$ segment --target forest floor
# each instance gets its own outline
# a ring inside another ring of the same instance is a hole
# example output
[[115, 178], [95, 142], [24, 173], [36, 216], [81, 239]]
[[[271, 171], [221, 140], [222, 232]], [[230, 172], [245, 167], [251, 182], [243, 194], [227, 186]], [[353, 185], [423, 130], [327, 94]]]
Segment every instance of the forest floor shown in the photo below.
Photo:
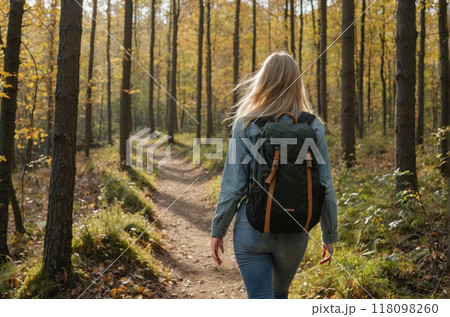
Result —
[[[210, 245], [210, 228], [215, 206], [208, 199], [206, 186], [212, 174], [198, 165], [191, 165], [178, 151], [172, 151], [171, 158], [165, 165], [158, 169], [158, 176], [156, 182], [157, 189], [154, 199], [158, 220], [162, 233], [162, 247], [161, 252], [155, 252], [154, 257], [170, 269], [172, 276], [172, 284], [167, 285], [171, 292], [179, 298], [246, 298], [245, 290], [233, 252], [232, 234], [229, 232], [224, 240], [225, 253], [221, 257], [223, 262], [220, 267], [212, 260]], [[155, 156], [157, 160], [161, 158], [162, 152], [157, 152]]]

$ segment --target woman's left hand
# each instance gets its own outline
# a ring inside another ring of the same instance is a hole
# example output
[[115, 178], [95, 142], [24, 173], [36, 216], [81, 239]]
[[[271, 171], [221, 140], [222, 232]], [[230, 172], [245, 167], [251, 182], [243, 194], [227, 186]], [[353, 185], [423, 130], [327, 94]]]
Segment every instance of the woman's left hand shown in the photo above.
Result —
[[212, 256], [215, 262], [219, 265], [223, 264], [222, 263], [222, 261], [219, 256], [218, 251], [220, 247], [221, 250], [223, 255], [224, 251], [223, 242], [223, 238], [218, 238], [212, 237], [211, 240], [211, 244]]

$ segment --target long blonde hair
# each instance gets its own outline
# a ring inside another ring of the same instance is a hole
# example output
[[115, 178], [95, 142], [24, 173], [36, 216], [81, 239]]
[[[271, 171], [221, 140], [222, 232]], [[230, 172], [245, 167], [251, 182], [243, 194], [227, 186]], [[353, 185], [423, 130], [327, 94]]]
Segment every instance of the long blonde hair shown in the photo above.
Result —
[[[299, 68], [295, 60], [286, 52], [281, 51], [270, 54], [265, 60], [258, 70], [243, 77], [234, 89], [238, 92], [239, 99], [235, 107], [235, 114], [229, 118], [233, 120], [232, 125], [234, 130], [239, 119], [243, 120], [242, 130], [254, 119], [264, 116], [272, 116], [284, 112], [289, 112], [298, 117], [303, 110], [314, 113], [308, 98], [307, 92], [303, 84]], [[319, 121], [324, 124], [320, 117], [316, 115]]]

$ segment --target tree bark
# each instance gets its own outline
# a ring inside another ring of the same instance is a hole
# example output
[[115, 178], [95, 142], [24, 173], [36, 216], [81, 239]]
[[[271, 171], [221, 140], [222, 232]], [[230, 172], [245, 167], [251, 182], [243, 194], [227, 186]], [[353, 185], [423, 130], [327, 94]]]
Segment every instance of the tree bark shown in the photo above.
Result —
[[327, 45], [327, 0], [320, 0], [321, 4], [321, 25], [320, 29], [321, 31], [320, 50], [322, 55], [320, 65], [320, 90], [321, 110], [320, 114], [322, 118], [326, 123], [327, 119], [327, 79], [326, 75], [327, 61], [327, 51], [326, 53]]
[[290, 0], [290, 32], [291, 52], [294, 59], [296, 58], [295, 51], [295, 11], [294, 0]]
[[3, 97], [1, 101], [0, 130], [0, 156], [4, 156], [6, 161], [0, 160], [0, 256], [0, 263], [6, 260], [6, 256], [9, 255], [7, 244], [8, 210], [9, 206], [10, 191], [12, 164], [14, 152], [14, 144], [15, 124], [17, 104], [18, 78], [20, 59], [21, 31], [25, 0], [11, 0], [6, 41], [6, 47], [4, 51], [4, 71], [9, 75], [4, 79], [8, 86], [2, 90], [9, 98]]
[[303, 19], [303, 0], [300, 0], [300, 27], [299, 46], [299, 50], [298, 48], [299, 54], [298, 58], [299, 60], [299, 65], [300, 73], [302, 73], [302, 51], [303, 33], [303, 26], [304, 28]]
[[[240, 17], [240, 6], [241, 0], [236, 0], [235, 23], [233, 39], [233, 79], [234, 86], [235, 88], [238, 83], [239, 73], [239, 39]], [[233, 90], [233, 105], [236, 105], [238, 101], [238, 95], [237, 91]]]
[[382, 30], [380, 34], [381, 50], [381, 55], [380, 76], [382, 84], [382, 110], [383, 130], [383, 134], [385, 137], [386, 133], [387, 110], [386, 89], [386, 81], [384, 72], [385, 64], [385, 19], [384, 15], [385, 11], [384, 3], [382, 1], [382, 21], [383, 19], [382, 26]]
[[420, 23], [421, 30], [420, 31], [420, 44], [418, 59], [418, 110], [416, 138], [416, 145], [419, 145], [423, 143], [424, 125], [424, 75], [425, 41], [425, 31], [426, 33], [425, 24], [425, 0], [421, 0]]
[[355, 94], [354, 75], [354, 27], [352, 24], [354, 20], [354, 4], [353, 0], [342, 0], [342, 31], [348, 29], [342, 36], [342, 96], [341, 102], [342, 106], [341, 121], [341, 143], [344, 156], [344, 160], [346, 167], [352, 167], [355, 163], [355, 133], [354, 129], [355, 117], [355, 111], [354, 98]]
[[93, 0], [93, 7], [92, 22], [90, 38], [90, 49], [88, 67], [87, 90], [86, 114], [85, 123], [85, 155], [89, 158], [90, 150], [90, 145], [93, 140], [92, 127], [92, 108], [93, 100], [92, 96], [93, 78], [93, 66], [94, 62], [95, 42], [96, 19], [97, 13], [97, 0]]
[[201, 113], [202, 91], [202, 81], [203, 59], [203, 44], [204, 22], [204, 5], [203, 0], [199, 0], [199, 21], [198, 44], [198, 52], [197, 75], [197, 94], [196, 115], [198, 123], [196, 127], [196, 137], [199, 138], [201, 137]]
[[178, 27], [178, 22], [180, 11], [180, 2], [176, 0], [172, 0], [173, 12], [173, 23], [172, 46], [172, 59], [171, 82], [171, 87], [170, 91], [173, 98], [170, 99], [169, 118], [169, 124], [168, 135], [171, 136], [170, 143], [175, 143], [174, 132], [176, 128], [176, 108], [177, 88], [177, 49]]
[[[155, 35], [155, 23], [156, 11], [155, 13], [156, 7], [156, 0], [151, 0], [151, 25], [150, 48], [150, 74], [154, 77], [154, 57]], [[150, 77], [149, 80], [149, 110], [148, 108], [149, 114], [149, 128], [153, 131], [155, 131], [155, 123], [154, 104], [154, 100], [153, 96], [154, 90], [154, 78]]]
[[401, 174], [396, 173], [396, 191], [398, 192], [408, 188], [417, 189], [416, 159], [415, 150], [415, 131], [414, 126], [415, 120], [414, 116], [415, 112], [415, 75], [416, 67], [415, 63], [416, 45], [416, 32], [415, 5], [414, 1], [398, 1], [397, 6], [396, 45], [396, 70], [397, 92], [395, 126], [395, 167], [397, 172], [406, 172]]
[[56, 18], [57, 10], [56, 6], [57, 6], [56, 0], [51, 1], [50, 18], [49, 28], [50, 36], [50, 40], [48, 52], [48, 66], [47, 89], [48, 100], [47, 119], [47, 134], [48, 134], [46, 146], [46, 153], [49, 157], [51, 154], [51, 146], [52, 148], [51, 140], [52, 128], [53, 124], [54, 104], [54, 64], [55, 36]]
[[206, 73], [207, 107], [207, 126], [206, 137], [209, 138], [213, 135], [213, 126], [212, 103], [212, 71], [211, 36], [211, 0], [207, 0], [207, 50], [206, 69]]
[[[439, 37], [440, 71], [440, 92], [441, 96], [440, 103], [441, 112], [440, 119], [440, 127], [448, 127], [450, 121], [449, 114], [450, 116], [449, 107], [450, 102], [449, 97], [449, 79], [450, 75], [449, 64], [449, 49], [448, 44], [449, 36], [447, 16], [447, 0], [439, 0], [439, 9], [438, 13], [439, 25]], [[447, 137], [441, 144], [441, 152], [442, 156], [441, 163], [441, 173], [446, 177], [450, 177], [450, 160], [448, 155], [450, 142], [448, 142], [449, 134]]]
[[[106, 54], [107, 62], [107, 109], [108, 125], [107, 129], [108, 139], [108, 144], [112, 145], [112, 116], [111, 93], [111, 67], [110, 44], [110, 38], [108, 35], [107, 38]], [[108, 0], [107, 5], [107, 29], [109, 35], [111, 31], [111, 0]]]
[[[320, 115], [321, 112], [321, 108], [320, 87], [320, 65], [321, 59], [319, 58], [316, 63], [316, 74], [317, 104], [317, 110]], [[313, 28], [314, 40], [314, 44], [317, 50], [318, 54], [319, 57], [320, 55], [320, 39], [316, 40], [317, 36], [316, 33], [316, 29], [315, 18], [313, 0], [310, 0], [311, 8], [312, 20]], [[320, 31], [320, 19], [318, 19], [319, 29]]]
[[[82, 25], [82, 8], [75, 2], [71, 0], [62, 0], [61, 6], [57, 78], [55, 98], [55, 119], [54, 132], [52, 136], [53, 142], [53, 156], [49, 192], [49, 203], [44, 243], [43, 266], [43, 272], [53, 278], [59, 273], [70, 276], [71, 271], [72, 239], [72, 219], [76, 165], [75, 159], [76, 149], [77, 112], [78, 107], [80, 54]], [[83, 1], [79, 1], [81, 6]]]
[[120, 160], [123, 164], [126, 160], [126, 142], [129, 137], [131, 130], [131, 96], [129, 92], [130, 90], [131, 68], [131, 58], [127, 53], [131, 54], [132, 36], [133, 5], [133, 0], [125, 0], [125, 12], [124, 35], [124, 42], [123, 46], [126, 51], [123, 52], [122, 71], [122, 83], [120, 97]]
[[256, 68], [256, 35], [257, 37], [256, 29], [257, 25], [256, 20], [256, 0], [253, 0], [253, 6], [252, 4], [253, 14], [252, 16], [253, 20], [253, 28], [252, 47], [252, 72], [254, 72]]
[[358, 91], [358, 130], [359, 138], [364, 138], [364, 61], [365, 39], [365, 19], [366, 1], [362, 0], [362, 11], [360, 31], [361, 36], [360, 43], [359, 67], [358, 72], [359, 70]]

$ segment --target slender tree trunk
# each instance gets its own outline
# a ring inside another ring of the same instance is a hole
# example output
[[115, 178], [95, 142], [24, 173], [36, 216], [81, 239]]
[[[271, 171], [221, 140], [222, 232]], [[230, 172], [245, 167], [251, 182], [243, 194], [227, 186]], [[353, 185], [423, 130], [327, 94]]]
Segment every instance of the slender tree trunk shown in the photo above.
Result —
[[424, 69], [425, 47], [425, 31], [426, 33], [425, 24], [425, 0], [421, 0], [420, 23], [421, 30], [420, 31], [420, 43], [418, 63], [418, 110], [416, 138], [416, 145], [419, 145], [423, 143], [424, 125]]
[[12, 181], [11, 180], [11, 174], [14, 151], [14, 143], [15, 123], [17, 104], [18, 78], [20, 59], [21, 31], [25, 0], [10, 0], [10, 7], [6, 45], [4, 52], [4, 71], [10, 74], [5, 80], [7, 87], [3, 88], [3, 93], [9, 96], [1, 98], [0, 133], [0, 156], [4, 157], [6, 161], [0, 159], [0, 258], [0, 263], [6, 260], [6, 256], [9, 255], [7, 244], [8, 213], [10, 193]]
[[415, 132], [414, 126], [415, 100], [415, 75], [416, 67], [415, 63], [416, 47], [416, 30], [415, 7], [414, 1], [398, 1], [397, 6], [396, 45], [396, 70], [397, 92], [396, 108], [395, 129], [395, 169], [401, 172], [396, 174], [396, 191], [398, 192], [408, 188], [417, 189], [416, 161], [414, 136]]
[[[156, 0], [151, 0], [151, 25], [150, 48], [150, 72], [154, 77], [154, 57], [155, 35], [155, 20], [156, 14], [155, 9], [156, 11]], [[155, 125], [154, 104], [154, 100], [153, 96], [154, 90], [154, 79], [150, 77], [149, 82], [149, 128], [153, 131], [155, 131]]]
[[48, 67], [47, 90], [48, 99], [47, 122], [47, 132], [48, 134], [46, 146], [46, 153], [49, 157], [51, 154], [51, 146], [52, 148], [51, 140], [52, 128], [53, 124], [54, 104], [54, 65], [55, 37], [56, 18], [57, 10], [56, 6], [57, 6], [56, 0], [53, 0], [51, 3], [50, 19], [49, 28], [50, 36], [50, 40], [48, 52]]
[[253, 17], [252, 15], [253, 21], [253, 28], [252, 47], [252, 72], [254, 72], [256, 68], [256, 35], [257, 37], [256, 28], [257, 27], [256, 20], [256, 0], [253, 0], [253, 7], [252, 5], [253, 13]]
[[[161, 121], [161, 115], [160, 96], [161, 87], [162, 86], [158, 85], [157, 90], [157, 107], [156, 126], [157, 128], [161, 128], [163, 125]], [[158, 40], [158, 60], [161, 61], [161, 40]], [[160, 78], [160, 64], [162, 63], [157, 63], [156, 67], [156, 71], [157, 77], [155, 78]]]
[[[239, 73], [239, 39], [240, 17], [240, 6], [241, 0], [236, 0], [235, 24], [234, 30], [233, 41], [233, 79], [234, 86], [235, 88], [238, 83]], [[233, 105], [236, 105], [238, 101], [238, 95], [237, 91], [233, 90]]]
[[298, 48], [299, 54], [298, 58], [299, 60], [299, 65], [300, 73], [302, 73], [302, 51], [303, 33], [303, 26], [304, 28], [303, 21], [303, 0], [300, 0], [300, 27], [299, 46], [299, 50]]
[[[320, 88], [320, 65], [321, 59], [319, 58], [316, 63], [316, 79], [317, 99], [317, 107], [319, 115], [322, 111], [321, 109]], [[314, 9], [313, 0], [310, 0], [313, 27], [314, 39], [314, 44], [317, 50], [318, 54], [319, 57], [320, 55], [320, 39], [316, 40], [317, 37], [316, 32], [315, 16]], [[319, 29], [320, 31], [320, 19], [318, 19]]]
[[321, 58], [320, 67], [320, 82], [321, 80], [320, 89], [321, 110], [320, 114], [324, 121], [327, 122], [327, 77], [326, 79], [327, 71], [326, 72], [327, 64], [327, 51], [326, 53], [327, 45], [327, 0], [321, 0], [321, 31], [320, 50], [322, 54]]
[[364, 65], [365, 33], [365, 20], [366, 0], [362, 0], [362, 11], [360, 31], [361, 36], [360, 43], [359, 69], [358, 92], [358, 130], [359, 138], [363, 138], [364, 134]]
[[207, 130], [206, 137], [209, 138], [212, 136], [213, 130], [213, 126], [212, 103], [212, 71], [211, 36], [211, 0], [207, 0], [207, 48], [206, 70], [207, 100]]
[[372, 123], [373, 121], [373, 117], [371, 107], [371, 73], [372, 53], [372, 48], [370, 43], [369, 47], [368, 64], [368, 69], [367, 76], [368, 80], [367, 87], [367, 99], [368, 119], [368, 123]]
[[[108, 35], [107, 38], [106, 54], [107, 62], [107, 108], [108, 126], [107, 130], [108, 138], [108, 144], [112, 145], [112, 116], [111, 93], [111, 68], [110, 45], [110, 38]], [[108, 0], [107, 5], [107, 29], [109, 35], [111, 31], [111, 0]]]
[[87, 85], [87, 100], [86, 107], [85, 130], [85, 155], [89, 158], [90, 150], [90, 145], [93, 139], [92, 130], [92, 108], [93, 100], [92, 96], [93, 78], [93, 65], [94, 61], [95, 39], [96, 22], [97, 8], [97, 0], [93, 0], [93, 6], [92, 23], [90, 39], [90, 47], [88, 72]]
[[[82, 8], [73, 0], [62, 0], [61, 5], [58, 64], [55, 99], [55, 121], [53, 137], [53, 156], [49, 192], [49, 202], [44, 243], [43, 266], [43, 272], [54, 278], [58, 272], [66, 276], [70, 276], [71, 271], [72, 241], [72, 219], [76, 165], [75, 161], [78, 99], [79, 89], [79, 63], [82, 27]], [[82, 5], [82, 0], [78, 2]]]
[[289, 0], [285, 0], [284, 13], [284, 31], [285, 29], [284, 36], [284, 42], [285, 50], [287, 51], [289, 50], [288, 43], [288, 8]]
[[203, 59], [203, 44], [204, 22], [204, 5], [203, 0], [199, 0], [199, 21], [198, 44], [198, 52], [197, 75], [197, 97], [196, 114], [198, 123], [196, 127], [196, 137], [199, 138], [201, 137], [201, 113], [202, 91], [202, 81]]
[[[440, 92], [441, 96], [440, 103], [441, 112], [440, 117], [440, 127], [448, 127], [450, 121], [449, 114], [450, 116], [449, 107], [450, 102], [449, 93], [449, 81], [450, 77], [449, 62], [449, 49], [448, 45], [449, 37], [447, 14], [447, 7], [448, 5], [446, 0], [439, 0], [438, 22], [439, 26], [439, 37], [440, 71]], [[441, 144], [441, 151], [442, 157], [441, 172], [445, 177], [450, 177], [450, 160], [448, 155], [450, 142], [448, 142], [449, 134], [447, 137]]]
[[348, 29], [342, 36], [342, 96], [341, 102], [342, 106], [341, 121], [341, 141], [345, 164], [348, 167], [352, 167], [355, 163], [355, 133], [354, 129], [355, 115], [354, 95], [355, 97], [354, 72], [354, 27], [352, 24], [354, 20], [354, 4], [353, 0], [342, 0], [342, 31]]
[[295, 11], [294, 0], [290, 0], [290, 24], [291, 50], [292, 55], [294, 59], [296, 58], [295, 51]]
[[125, 12], [124, 35], [124, 42], [123, 46], [126, 51], [123, 52], [122, 71], [122, 81], [120, 97], [120, 160], [123, 164], [126, 160], [126, 142], [129, 137], [131, 130], [131, 96], [129, 93], [130, 89], [131, 67], [131, 58], [127, 53], [131, 54], [132, 36], [133, 6], [133, 0], [125, 0]]
[[[172, 0], [170, 2], [169, 16], [168, 18], [169, 22], [169, 26], [167, 36], [167, 74], [166, 73], [167, 79], [167, 87], [170, 88], [171, 86], [171, 54], [172, 48], [171, 44], [172, 26], [172, 20], [173, 22], [172, 13], [173, 11]], [[170, 111], [170, 106], [171, 98], [168, 93], [167, 95], [166, 93], [166, 115], [165, 119], [166, 125], [166, 129], [169, 130], [170, 128], [170, 123], [169, 119]]]
[[[391, 63], [391, 59], [388, 57], [387, 65], [388, 69], [388, 96], [389, 94], [388, 103], [388, 127], [391, 128], [393, 127], [392, 120], [393, 99], [393, 95], [392, 86], [393, 86], [392, 81]], [[386, 55], [389, 56], [389, 54]]]
[[180, 4], [179, 0], [172, 0], [173, 12], [173, 23], [172, 46], [172, 61], [171, 84], [171, 88], [170, 92], [173, 97], [170, 101], [169, 118], [169, 124], [168, 135], [171, 136], [170, 143], [175, 143], [174, 132], [176, 128], [176, 110], [177, 86], [177, 48], [178, 26], [178, 22], [180, 10]]
[[271, 38], [271, 10], [270, 1], [268, 1], [268, 13], [267, 17], [268, 21], [268, 39], [269, 47], [268, 45], [269, 53], [273, 52], [272, 51]]
[[384, 73], [385, 63], [385, 20], [384, 16], [385, 10], [384, 4], [382, 1], [382, 20], [383, 18], [382, 26], [382, 30], [380, 34], [381, 48], [381, 59], [380, 72], [380, 76], [382, 83], [382, 106], [383, 134], [385, 137], [386, 133], [386, 126], [387, 112], [386, 89], [386, 82]]

